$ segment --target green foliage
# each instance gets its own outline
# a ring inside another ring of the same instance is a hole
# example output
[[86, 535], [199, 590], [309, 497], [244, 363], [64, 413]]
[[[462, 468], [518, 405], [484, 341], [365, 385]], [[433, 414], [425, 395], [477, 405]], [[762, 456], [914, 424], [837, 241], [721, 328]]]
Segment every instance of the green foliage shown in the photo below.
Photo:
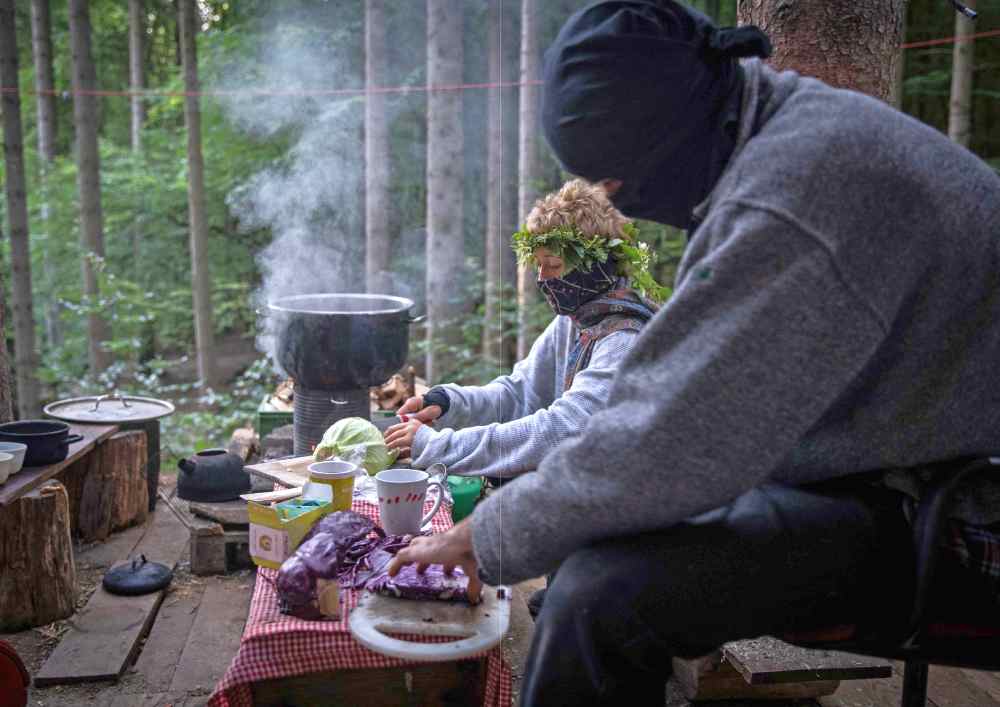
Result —
[[525, 227], [513, 235], [513, 245], [519, 265], [530, 266], [534, 263], [534, 252], [540, 248], [544, 248], [564, 261], [564, 274], [576, 270], [590, 270], [595, 264], [604, 263], [611, 257], [616, 261], [620, 274], [628, 277], [632, 285], [646, 296], [656, 301], [663, 301], [669, 293], [667, 289], [656, 283], [649, 271], [654, 255], [647, 244], [638, 240], [638, 229], [630, 222], [623, 227], [624, 238], [610, 238], [604, 235], [585, 234], [574, 226], [562, 226], [544, 233], [532, 233]]

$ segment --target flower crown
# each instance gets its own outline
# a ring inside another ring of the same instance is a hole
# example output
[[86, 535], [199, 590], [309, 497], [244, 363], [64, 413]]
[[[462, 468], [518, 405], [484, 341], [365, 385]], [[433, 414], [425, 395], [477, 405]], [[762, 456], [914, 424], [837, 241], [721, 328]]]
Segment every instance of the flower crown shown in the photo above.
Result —
[[669, 291], [657, 283], [650, 273], [654, 255], [647, 244], [638, 240], [638, 229], [632, 222], [621, 225], [622, 237], [608, 237], [601, 235], [586, 235], [574, 226], [564, 225], [542, 233], [531, 233], [526, 226], [513, 235], [513, 248], [520, 266], [532, 266], [537, 248], [544, 248], [563, 260], [566, 274], [576, 269], [589, 270], [596, 263], [605, 263], [610, 256], [616, 263], [617, 274], [627, 277], [632, 285], [644, 296], [657, 302], [665, 300]]

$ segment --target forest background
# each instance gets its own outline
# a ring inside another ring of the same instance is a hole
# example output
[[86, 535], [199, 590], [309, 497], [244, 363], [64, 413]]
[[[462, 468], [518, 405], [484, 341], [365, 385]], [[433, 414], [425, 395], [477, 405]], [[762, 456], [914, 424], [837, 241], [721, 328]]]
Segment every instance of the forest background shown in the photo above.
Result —
[[[317, 292], [377, 292], [410, 297], [433, 324], [411, 332], [411, 361], [430, 382], [484, 383], [520, 358], [551, 315], [533, 294], [530, 273], [517, 274], [508, 240], [538, 196], [558, 186], [566, 177], [548, 152], [538, 126], [537, 87], [541, 53], [581, 0], [228, 0], [25, 0], [0, 0], [8, 32], [1, 38], [5, 155], [0, 180], [11, 191], [14, 110], [20, 130], [25, 222], [20, 224], [16, 200], [1, 204], [7, 348], [11, 355], [15, 416], [39, 417], [41, 404], [58, 398], [115, 391], [172, 399], [180, 412], [164, 422], [164, 452], [171, 457], [223, 442], [234, 427], [247, 423], [280, 374], [270, 362], [267, 323], [259, 314], [274, 297]], [[1000, 3], [980, 2], [973, 52], [955, 53], [956, 13], [950, 1], [912, 0], [906, 4], [905, 36], [895, 100], [900, 109], [964, 142], [983, 159], [1000, 169], [1000, 37], [988, 32], [1000, 22]], [[656, 224], [639, 223], [641, 237], [658, 253], [654, 275], [669, 285], [684, 245], [684, 234]], [[690, 2], [725, 25], [736, 25], [737, 0]], [[962, 127], [948, 101], [956, 78], [969, 86]], [[84, 159], [89, 138], [95, 150], [91, 160]]]

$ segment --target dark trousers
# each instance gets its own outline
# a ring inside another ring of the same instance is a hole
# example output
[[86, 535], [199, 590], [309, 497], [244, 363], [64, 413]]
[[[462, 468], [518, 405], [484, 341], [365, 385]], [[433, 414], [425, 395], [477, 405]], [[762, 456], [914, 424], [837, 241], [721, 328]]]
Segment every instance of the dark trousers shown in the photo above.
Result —
[[574, 553], [562, 565], [549, 587], [536, 626], [521, 697], [523, 707], [570, 705], [662, 705], [672, 656], [702, 656], [729, 640], [851, 623], [866, 631], [903, 631], [912, 600], [914, 566], [911, 531], [903, 516], [900, 495], [865, 485], [836, 483], [820, 487], [796, 488], [767, 484], [747, 493], [726, 507], [708, 512], [668, 530], [606, 541]]

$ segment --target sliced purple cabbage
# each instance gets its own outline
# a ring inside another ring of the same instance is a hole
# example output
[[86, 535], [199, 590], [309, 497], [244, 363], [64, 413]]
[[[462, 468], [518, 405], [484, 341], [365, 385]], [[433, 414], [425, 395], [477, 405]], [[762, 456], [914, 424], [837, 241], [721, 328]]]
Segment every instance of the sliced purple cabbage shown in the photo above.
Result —
[[397, 552], [408, 545], [413, 536], [388, 535], [369, 519], [351, 511], [339, 511], [326, 516], [316, 523], [296, 550], [280, 567], [276, 586], [282, 612], [306, 619], [321, 619], [316, 592], [317, 578], [337, 579], [342, 587], [355, 589], [364, 587], [370, 591], [402, 598], [468, 601], [468, 578], [457, 567], [453, 575], [445, 575], [441, 565], [431, 565], [424, 574], [418, 574], [414, 565], [405, 566], [394, 578], [387, 575], [388, 564]]
[[442, 565], [429, 565], [424, 573], [418, 573], [415, 565], [403, 566], [394, 578], [383, 572], [373, 577], [366, 583], [367, 590], [384, 595], [406, 599], [427, 600], [468, 601], [468, 577], [457, 567], [451, 575], [445, 574]]

